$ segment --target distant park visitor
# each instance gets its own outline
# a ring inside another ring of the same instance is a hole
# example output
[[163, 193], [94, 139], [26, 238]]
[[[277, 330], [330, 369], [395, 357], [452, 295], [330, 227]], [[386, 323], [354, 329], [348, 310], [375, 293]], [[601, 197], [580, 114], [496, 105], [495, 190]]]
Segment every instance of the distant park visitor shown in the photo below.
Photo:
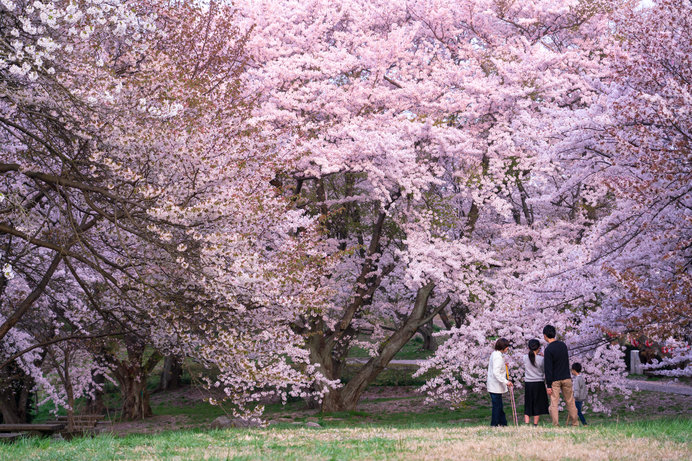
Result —
[[568, 350], [565, 343], [556, 339], [556, 330], [554, 326], [550, 325], [546, 325], [543, 330], [544, 339], [549, 343], [544, 352], [544, 363], [545, 381], [547, 389], [547, 393], [550, 397], [550, 401], [549, 412], [554, 426], [559, 426], [559, 409], [558, 409], [560, 394], [562, 391], [568, 413], [567, 425], [571, 425], [578, 426], [577, 411], [574, 400], [572, 383], [570, 371]]
[[509, 350], [509, 341], [504, 338], [500, 338], [496, 342], [492, 353], [489, 360], [487, 382], [487, 389], [490, 395], [492, 405], [491, 422], [491, 426], [507, 426], [507, 421], [503, 406], [502, 394], [508, 392], [508, 385], [510, 388], [513, 384], [509, 382], [506, 376], [505, 360], [503, 355]]

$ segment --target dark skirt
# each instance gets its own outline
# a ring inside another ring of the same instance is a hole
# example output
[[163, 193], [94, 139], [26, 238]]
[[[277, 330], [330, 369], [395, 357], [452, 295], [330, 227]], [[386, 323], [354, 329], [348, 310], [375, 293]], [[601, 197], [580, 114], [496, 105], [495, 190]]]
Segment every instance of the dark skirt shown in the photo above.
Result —
[[530, 416], [535, 416], [549, 413], [549, 407], [548, 398], [544, 382], [525, 382], [525, 409], [524, 414]]

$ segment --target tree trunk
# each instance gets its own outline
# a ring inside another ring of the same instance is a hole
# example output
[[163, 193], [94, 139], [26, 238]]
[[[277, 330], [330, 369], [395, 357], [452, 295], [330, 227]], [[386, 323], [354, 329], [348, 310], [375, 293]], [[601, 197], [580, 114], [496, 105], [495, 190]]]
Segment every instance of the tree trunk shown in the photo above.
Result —
[[4, 389], [0, 394], [0, 411], [2, 418], [2, 423], [7, 424], [19, 424], [28, 422], [28, 415], [24, 407], [18, 404], [18, 398], [21, 393], [26, 391], [22, 390], [16, 393], [11, 389]]
[[[427, 323], [426, 314], [427, 301], [435, 285], [430, 283], [418, 290], [417, 296], [411, 313], [402, 327], [391, 335], [380, 348], [378, 356], [371, 358], [367, 363], [363, 365], [353, 378], [341, 388], [331, 390], [324, 398], [322, 405], [322, 411], [327, 412], [355, 410], [360, 399], [367, 386], [371, 384], [398, 352], [413, 336], [421, 325]], [[444, 305], [448, 304], [447, 300]]]
[[422, 348], [426, 351], [430, 351], [432, 352], [436, 351], [438, 346], [434, 336], [426, 330], [422, 330], [426, 333], [423, 334], [423, 340], [424, 340]]
[[433, 322], [432, 320], [427, 323], [419, 328], [417, 332], [420, 333], [423, 338], [423, 350], [430, 351], [434, 352], [438, 346], [434, 336], [433, 335], [434, 331], [433, 326]]
[[177, 389], [181, 387], [182, 368], [180, 362], [176, 357], [170, 356], [166, 356], [164, 360], [163, 368], [160, 379], [159, 385], [156, 391], [164, 391]]
[[[333, 380], [340, 379], [343, 373], [345, 362], [345, 358], [336, 359], [334, 356], [334, 344], [322, 335], [313, 335], [309, 337], [308, 344], [312, 364], [319, 364], [321, 373], [328, 379]], [[308, 407], [314, 409], [319, 407], [323, 411], [339, 411], [337, 410], [325, 410], [325, 402], [330, 399], [334, 391], [329, 391], [321, 402], [315, 399], [308, 399], [307, 403]], [[322, 323], [318, 328], [325, 328]]]
[[355, 410], [355, 405], [353, 405], [353, 408], [348, 408], [345, 403], [343, 397], [343, 388], [332, 390], [325, 395], [322, 401], [321, 406], [321, 412], [327, 413], [351, 410]]
[[449, 330], [454, 326], [450, 320], [447, 314], [446, 309], [442, 309], [439, 314], [440, 318], [442, 321], [446, 329]]
[[64, 387], [66, 392], [67, 402], [67, 411], [68, 423], [67, 428], [68, 432], [72, 432], [75, 426], [74, 422], [75, 406], [74, 392], [70, 374], [70, 356], [68, 352], [65, 352], [63, 366], [64, 364]]
[[122, 399], [122, 418], [128, 420], [136, 420], [152, 416], [149, 393], [146, 387], [148, 376], [163, 356], [155, 350], [144, 363], [144, 345], [135, 339], [125, 338], [125, 344], [128, 358], [121, 360], [111, 359], [115, 365], [113, 372], [118, 383]]
[[136, 420], [145, 418], [153, 415], [150, 404], [150, 398], [149, 393], [146, 388], [146, 379], [142, 379], [142, 376], [130, 375], [129, 379], [119, 380], [120, 390], [123, 401], [122, 404], [122, 418], [128, 420]]
[[33, 381], [30, 376], [26, 375], [17, 367], [13, 365], [6, 368], [13, 376], [10, 380], [3, 379], [0, 388], [0, 422], [7, 424], [18, 424], [29, 423], [31, 419], [31, 399], [32, 395]]

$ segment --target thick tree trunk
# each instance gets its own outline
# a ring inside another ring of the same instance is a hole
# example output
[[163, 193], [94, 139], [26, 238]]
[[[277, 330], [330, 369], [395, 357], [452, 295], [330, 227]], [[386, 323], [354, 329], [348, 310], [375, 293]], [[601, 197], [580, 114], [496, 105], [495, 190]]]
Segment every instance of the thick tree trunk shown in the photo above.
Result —
[[164, 360], [163, 368], [161, 373], [159, 385], [156, 391], [160, 391], [173, 390], [181, 387], [182, 368], [180, 362], [176, 357], [170, 356], [166, 356]]
[[125, 379], [119, 382], [121, 395], [123, 400], [122, 405], [122, 418], [128, 420], [134, 420], [143, 419], [152, 415], [149, 393], [146, 388], [146, 380], [139, 376], [132, 375]]
[[[345, 364], [345, 357], [335, 358], [334, 344], [322, 335], [311, 335], [308, 341], [309, 350], [312, 363], [320, 365], [320, 370], [325, 377], [331, 380], [341, 379]], [[325, 406], [325, 401], [329, 400], [335, 391], [329, 391], [321, 402], [315, 399], [309, 399], [307, 403], [309, 408], [320, 408], [324, 411], [339, 411], [337, 410], [324, 410]], [[324, 328], [323, 323], [317, 328]]]
[[[398, 352], [413, 336], [421, 325], [426, 323], [431, 319], [426, 319], [427, 301], [435, 285], [430, 283], [418, 290], [417, 296], [412, 311], [403, 326], [389, 337], [381, 347], [377, 356], [372, 358], [362, 366], [353, 378], [341, 388], [330, 391], [324, 398], [322, 405], [322, 412], [330, 412], [354, 410], [367, 386], [371, 384]], [[442, 308], [437, 308], [437, 313]], [[444, 305], [448, 304], [447, 300]], [[433, 316], [438, 314], [435, 312]]]
[[2, 423], [9, 424], [14, 424], [27, 423], [29, 419], [29, 414], [25, 405], [22, 405], [21, 401], [25, 395], [28, 397], [29, 392], [25, 389], [15, 392], [11, 389], [5, 389], [0, 392], [0, 411], [2, 418]]
[[75, 426], [74, 421], [75, 407], [75, 403], [73, 387], [71, 380], [70, 371], [70, 355], [66, 352], [64, 356], [64, 360], [63, 364], [64, 368], [63, 374], [64, 380], [64, 387], [66, 392], [67, 402], [67, 410], [68, 424], [67, 428], [69, 432], [73, 431]]
[[447, 314], [446, 309], [444, 309], [440, 311], [439, 315], [446, 329], [449, 330], [454, 326], [450, 320]]
[[31, 413], [33, 380], [18, 368], [13, 365], [5, 370], [10, 371], [13, 376], [10, 380], [3, 379], [0, 383], [0, 414], [1, 418], [0, 422], [7, 424], [14, 424], [29, 423], [31, 419]]
[[425, 333], [422, 333], [424, 342], [423, 343], [423, 347], [422, 345], [423, 350], [432, 352], [436, 351], [438, 346], [434, 336], [433, 337], [432, 332], [428, 332], [427, 330], [424, 330]]
[[125, 338], [125, 344], [127, 351], [127, 358], [119, 361], [114, 360], [115, 366], [113, 372], [118, 383], [122, 399], [122, 418], [128, 420], [142, 419], [152, 415], [149, 392], [146, 387], [149, 374], [163, 356], [155, 350], [144, 363], [144, 345], [130, 338]]
[[332, 390], [324, 396], [321, 405], [321, 411], [326, 413], [343, 411], [356, 409], [354, 404], [353, 408], [347, 407], [344, 401], [343, 388]]

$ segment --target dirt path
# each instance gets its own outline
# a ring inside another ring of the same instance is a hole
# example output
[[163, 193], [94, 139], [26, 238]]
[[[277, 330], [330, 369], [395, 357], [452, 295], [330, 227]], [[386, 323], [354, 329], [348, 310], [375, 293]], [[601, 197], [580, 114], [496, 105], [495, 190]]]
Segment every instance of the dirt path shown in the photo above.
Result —
[[672, 382], [664, 382], [652, 381], [636, 380], [632, 379], [627, 382], [626, 386], [631, 389], [676, 394], [688, 395], [692, 396], [692, 386], [684, 384]]
[[[389, 364], [398, 365], [404, 365], [419, 366], [425, 361], [421, 359], [394, 359], [389, 362]], [[366, 363], [370, 359], [363, 357], [356, 357], [354, 358], [348, 358], [347, 361], [355, 363]]]

